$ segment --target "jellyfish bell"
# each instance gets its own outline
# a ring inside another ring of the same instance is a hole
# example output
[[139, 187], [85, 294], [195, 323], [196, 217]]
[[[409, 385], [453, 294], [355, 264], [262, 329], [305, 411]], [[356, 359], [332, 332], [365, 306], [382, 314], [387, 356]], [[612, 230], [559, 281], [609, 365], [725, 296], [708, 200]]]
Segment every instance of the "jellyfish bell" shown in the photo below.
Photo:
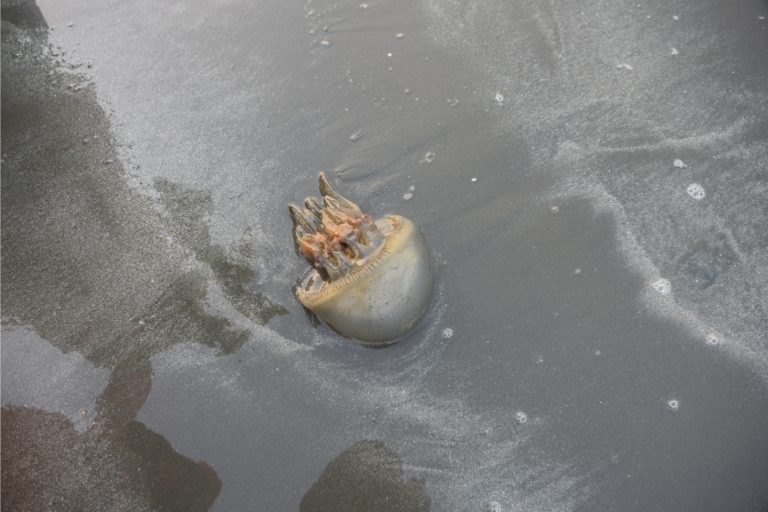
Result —
[[296, 250], [312, 265], [293, 289], [300, 303], [340, 334], [368, 345], [383, 346], [394, 342], [418, 324], [429, 306], [434, 280], [431, 258], [423, 237], [416, 226], [407, 218], [397, 215], [388, 215], [376, 220], [362, 211], [358, 205], [341, 195], [333, 187], [322, 172], [319, 179], [322, 202], [312, 196], [306, 199], [303, 207], [290, 205], [289, 210], [293, 223], [293, 233]]

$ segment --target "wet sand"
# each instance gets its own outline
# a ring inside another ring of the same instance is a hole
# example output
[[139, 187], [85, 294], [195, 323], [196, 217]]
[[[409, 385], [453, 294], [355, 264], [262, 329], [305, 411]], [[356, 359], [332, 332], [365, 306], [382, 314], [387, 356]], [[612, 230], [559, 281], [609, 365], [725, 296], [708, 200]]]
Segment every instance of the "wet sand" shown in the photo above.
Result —
[[[548, 510], [762, 510], [768, 507], [768, 129], [767, 6], [758, 0], [642, 3], [458, 2], [444, 0], [287, 4], [275, 1], [193, 5], [75, 1], [67, 4], [3, 2], [2, 100], [2, 268], [3, 506], [19, 510]], [[293, 251], [286, 205], [314, 192], [320, 169], [369, 212], [405, 214], [420, 226], [435, 256], [438, 289], [431, 310], [416, 331], [386, 350], [367, 350], [312, 322], [290, 293], [305, 264]]]

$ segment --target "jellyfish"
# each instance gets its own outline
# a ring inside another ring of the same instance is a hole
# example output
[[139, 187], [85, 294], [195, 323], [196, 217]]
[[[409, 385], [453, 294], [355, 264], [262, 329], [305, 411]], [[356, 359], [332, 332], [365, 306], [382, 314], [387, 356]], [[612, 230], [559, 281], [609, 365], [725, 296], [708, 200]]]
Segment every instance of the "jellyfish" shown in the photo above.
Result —
[[356, 340], [366, 345], [381, 346], [393, 343], [414, 328], [424, 316], [430, 303], [434, 281], [432, 261], [426, 244], [418, 228], [407, 218], [397, 215], [387, 215], [375, 220], [355, 203], [336, 191], [325, 174], [320, 173], [319, 184], [322, 200], [311, 196], [305, 199], [304, 206], [290, 205], [289, 211], [293, 224], [293, 237], [296, 250], [311, 266], [294, 286], [294, 293], [300, 303], [342, 336]]

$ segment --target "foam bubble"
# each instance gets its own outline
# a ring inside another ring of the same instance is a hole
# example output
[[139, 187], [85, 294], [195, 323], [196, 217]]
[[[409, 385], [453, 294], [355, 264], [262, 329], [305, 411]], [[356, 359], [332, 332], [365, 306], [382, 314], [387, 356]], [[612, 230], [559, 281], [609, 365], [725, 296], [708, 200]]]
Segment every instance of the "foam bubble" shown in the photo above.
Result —
[[667, 405], [669, 409], [673, 411], [677, 411], [679, 409], [680, 405], [679, 400], [675, 399], [671, 399], [667, 401]]
[[706, 193], [704, 189], [700, 184], [696, 183], [691, 183], [686, 190], [689, 196], [696, 200], [701, 200], [706, 197]]
[[403, 200], [408, 201], [412, 199], [413, 197], [413, 193], [409, 192], [407, 192], [402, 196], [403, 198]]
[[718, 336], [714, 333], [710, 333], [706, 335], [705, 340], [707, 345], [713, 346], [718, 345], [720, 341]]
[[617, 69], [622, 69], [628, 71], [632, 71], [635, 69], [630, 64], [626, 63], [621, 63], [617, 65]]
[[523, 424], [527, 423], [528, 419], [528, 417], [526, 413], [521, 411], [518, 411], [515, 416], [515, 419], [518, 424]]
[[496, 501], [490, 501], [486, 507], [486, 512], [501, 512], [502, 508], [500, 503]]
[[448, 327], [447, 327], [442, 331], [441, 336], [443, 339], [448, 339], [452, 337], [454, 333], [453, 329]]
[[497, 103], [501, 104], [504, 102], [505, 98], [501, 92], [496, 92], [494, 98]]
[[659, 293], [663, 295], [668, 295], [671, 291], [671, 284], [669, 280], [664, 278], [660, 278], [652, 282], [650, 286]]
[[[676, 168], [683, 168], [687, 167], [687, 166], [683, 160], [679, 159], [675, 159], [673, 163], [673, 166]], [[672, 54], [675, 55], [675, 53]]]
[[421, 163], [431, 163], [434, 161], [435, 157], [435, 153], [432, 151], [428, 151], [424, 156], [421, 161]]

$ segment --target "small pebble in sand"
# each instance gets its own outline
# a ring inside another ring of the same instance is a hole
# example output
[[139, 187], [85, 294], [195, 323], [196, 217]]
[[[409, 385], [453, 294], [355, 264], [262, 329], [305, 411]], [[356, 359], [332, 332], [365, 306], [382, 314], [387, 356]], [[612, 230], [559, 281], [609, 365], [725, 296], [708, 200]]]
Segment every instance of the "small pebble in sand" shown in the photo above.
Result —
[[582, 272], [581, 268], [577, 268], [573, 271], [574, 275], [580, 275]]
[[761, 16], [763, 15], [759, 16], [758, 15], [758, 20], [763, 21], [766, 19], [765, 16]]
[[675, 159], [673, 162], [673, 166], [676, 168], [684, 168], [688, 166], [685, 163], [685, 162], [680, 159]]
[[471, 182], [475, 183], [476, 182], [479, 180], [475, 177], [472, 177], [471, 180]]
[[369, 6], [370, 5], [366, 3], [363, 3], [359, 4], [359, 6], [361, 9], [367, 9]]
[[674, 21], [678, 21], [680, 19], [678, 15], [673, 15], [672, 18]]
[[401, 39], [405, 37], [404, 33], [397, 33], [395, 37], [399, 39]]
[[673, 56], [679, 55], [679, 51], [676, 48], [672, 47], [670, 51], [670, 55]]
[[428, 163], [428, 164], [433, 162], [435, 158], [435, 153], [431, 151], [428, 151], [424, 156], [421, 161], [421, 163]]
[[413, 193], [409, 192], [408, 192], [403, 195], [403, 200], [408, 201], [412, 199], [413, 197]]
[[74, 23], [72, 22], [70, 22], [66, 24], [66, 27], [70, 28], [74, 26]]
[[387, 55], [387, 57], [391, 58], [393, 55], [391, 52], [388, 52]]
[[629, 71], [632, 71], [634, 68], [630, 64], [626, 63], [621, 63], [617, 65], [617, 69], [621, 69]]
[[324, 39], [319, 43], [323, 46], [327, 46], [326, 47], [330, 46], [330, 41]]

